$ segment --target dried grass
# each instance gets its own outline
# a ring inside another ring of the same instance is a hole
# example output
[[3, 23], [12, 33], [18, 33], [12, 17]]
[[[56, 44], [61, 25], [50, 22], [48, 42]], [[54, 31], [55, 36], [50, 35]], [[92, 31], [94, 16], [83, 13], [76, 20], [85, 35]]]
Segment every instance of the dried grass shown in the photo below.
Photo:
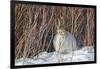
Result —
[[95, 35], [94, 28], [95, 30], [94, 24], [95, 26], [94, 17], [94, 9], [92, 8], [73, 7], [68, 7], [62, 6], [64, 7], [58, 6], [54, 6], [36, 5], [20, 4], [16, 4], [15, 9], [15, 59], [17, 59], [21, 57], [32, 57], [43, 51], [54, 51], [53, 44], [53, 38], [56, 33], [57, 32], [55, 32], [58, 25], [58, 18], [61, 22], [59, 23], [64, 23], [63, 26], [64, 27], [66, 31], [72, 32], [77, 40], [77, 44], [79, 47], [82, 46], [93, 46], [94, 44], [94, 33]]

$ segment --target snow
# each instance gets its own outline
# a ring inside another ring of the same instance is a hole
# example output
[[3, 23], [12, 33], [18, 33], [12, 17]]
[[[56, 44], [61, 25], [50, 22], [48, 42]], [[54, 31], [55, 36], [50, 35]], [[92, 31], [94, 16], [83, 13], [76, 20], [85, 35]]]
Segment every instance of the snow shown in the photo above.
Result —
[[63, 54], [56, 52], [52, 52], [50, 53], [46, 52], [42, 52], [36, 56], [32, 58], [26, 58], [24, 59], [25, 58], [21, 58], [17, 60], [16, 60], [15, 64], [16, 66], [23, 65], [28, 65], [43, 64], [57, 63], [61, 63], [74, 62], [89, 61], [94, 61], [94, 47], [92, 46], [88, 46], [90, 47], [85, 47], [81, 49], [71, 52], [67, 54]]

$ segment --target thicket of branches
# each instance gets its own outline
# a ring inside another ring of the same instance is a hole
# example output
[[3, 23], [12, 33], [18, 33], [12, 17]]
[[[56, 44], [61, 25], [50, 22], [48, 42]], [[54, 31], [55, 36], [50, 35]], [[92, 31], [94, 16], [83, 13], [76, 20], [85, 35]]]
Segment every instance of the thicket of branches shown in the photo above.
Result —
[[58, 18], [61, 22], [59, 23], [64, 23], [64, 27], [66, 31], [71, 32], [72, 32], [75, 37], [77, 41], [77, 46], [93, 46], [94, 44], [94, 39], [95, 29], [94, 24], [95, 26], [94, 15], [94, 9], [92, 8], [73, 7], [63, 6], [56, 6], [38, 5], [20, 4], [16, 4], [15, 9], [15, 59], [17, 59], [21, 57], [32, 57], [43, 51], [54, 51], [53, 44], [53, 40], [55, 33], [56, 35], [56, 30], [58, 23]]

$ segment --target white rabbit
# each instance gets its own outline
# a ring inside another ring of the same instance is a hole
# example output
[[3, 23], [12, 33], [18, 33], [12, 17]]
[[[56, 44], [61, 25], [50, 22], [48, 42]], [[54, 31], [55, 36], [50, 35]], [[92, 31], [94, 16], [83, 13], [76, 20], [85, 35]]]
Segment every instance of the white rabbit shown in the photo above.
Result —
[[72, 51], [77, 49], [76, 42], [76, 40], [72, 34], [73, 33], [67, 32], [66, 31], [64, 28], [59, 28], [58, 30], [57, 28], [57, 32], [55, 36], [54, 37], [53, 41], [54, 47], [56, 51], [56, 52], [63, 53], [68, 53], [72, 52]]

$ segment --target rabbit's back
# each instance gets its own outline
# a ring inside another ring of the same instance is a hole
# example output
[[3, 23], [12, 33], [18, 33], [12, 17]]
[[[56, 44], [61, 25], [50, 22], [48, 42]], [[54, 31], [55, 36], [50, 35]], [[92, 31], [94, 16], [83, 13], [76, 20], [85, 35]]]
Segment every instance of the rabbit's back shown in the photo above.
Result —
[[77, 50], [77, 45], [75, 37], [71, 34], [73, 33], [68, 32], [67, 31], [66, 36], [64, 43], [64, 48], [66, 52], [67, 50], [67, 53], [71, 52], [75, 50]]

